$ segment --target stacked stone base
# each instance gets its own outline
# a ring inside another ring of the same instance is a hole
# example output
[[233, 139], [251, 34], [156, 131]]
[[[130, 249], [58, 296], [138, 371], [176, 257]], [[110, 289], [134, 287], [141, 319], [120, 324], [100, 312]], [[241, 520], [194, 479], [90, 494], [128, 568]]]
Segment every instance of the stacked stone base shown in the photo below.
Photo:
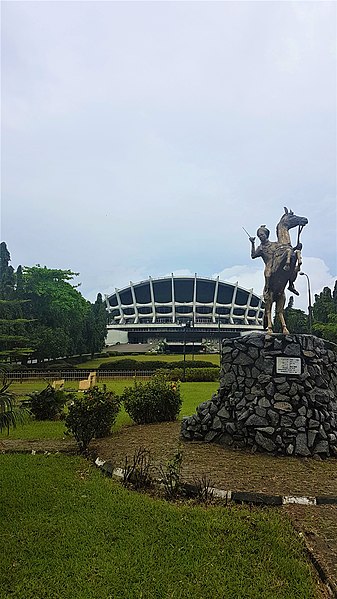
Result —
[[[253, 333], [240, 338], [225, 340], [222, 347], [222, 359], [220, 375], [220, 387], [212, 399], [199, 405], [195, 415], [183, 419], [181, 433], [184, 440], [214, 442], [238, 448], [248, 447], [255, 451], [266, 451], [274, 454], [319, 457], [337, 456], [337, 347], [313, 336], [305, 335], [270, 335], [263, 333]], [[298, 373], [289, 373], [289, 369], [299, 369]], [[276, 357], [283, 358], [282, 364], [276, 361]]]

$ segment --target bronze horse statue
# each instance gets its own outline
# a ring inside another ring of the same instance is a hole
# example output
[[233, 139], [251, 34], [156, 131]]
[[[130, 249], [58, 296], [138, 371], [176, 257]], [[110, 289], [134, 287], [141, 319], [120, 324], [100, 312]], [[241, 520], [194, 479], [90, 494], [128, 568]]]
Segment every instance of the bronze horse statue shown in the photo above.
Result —
[[[294, 283], [301, 266], [301, 253], [302, 245], [299, 240], [302, 229], [308, 222], [308, 218], [295, 215], [291, 210], [284, 208], [284, 213], [277, 225], [276, 230], [278, 242], [269, 242], [269, 231], [265, 225], [261, 225], [257, 232], [257, 234], [261, 242], [260, 246], [255, 250], [255, 237], [250, 237], [251, 245], [251, 258], [261, 257], [265, 263], [265, 285], [263, 295], [265, 304], [264, 327], [270, 333], [272, 333], [272, 321], [271, 314], [273, 302], [276, 304], [276, 314], [281, 323], [283, 333], [288, 335], [288, 330], [284, 319], [285, 289], [288, 283], [288, 289], [293, 293], [299, 295], [294, 286]], [[289, 230], [297, 226], [299, 227], [298, 234], [297, 243], [295, 247], [292, 246]]]

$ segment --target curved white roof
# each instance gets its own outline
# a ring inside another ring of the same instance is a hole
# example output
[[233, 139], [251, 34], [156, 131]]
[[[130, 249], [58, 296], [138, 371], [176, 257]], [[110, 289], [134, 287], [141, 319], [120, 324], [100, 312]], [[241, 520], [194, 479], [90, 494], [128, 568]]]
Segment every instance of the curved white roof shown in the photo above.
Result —
[[110, 325], [142, 325], [170, 325], [179, 324], [189, 321], [195, 326], [220, 323], [222, 327], [235, 325], [244, 328], [261, 327], [263, 318], [263, 300], [251, 290], [246, 290], [238, 285], [216, 279], [194, 276], [175, 276], [167, 277], [150, 279], [134, 284], [131, 281], [129, 286], [120, 290], [116, 289], [114, 294], [106, 297], [106, 302], [110, 317]]

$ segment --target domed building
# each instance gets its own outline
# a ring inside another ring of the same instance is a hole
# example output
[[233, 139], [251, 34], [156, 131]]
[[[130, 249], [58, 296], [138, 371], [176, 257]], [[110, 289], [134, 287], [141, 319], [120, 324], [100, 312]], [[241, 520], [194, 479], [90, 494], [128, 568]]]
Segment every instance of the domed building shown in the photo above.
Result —
[[169, 346], [185, 343], [201, 344], [207, 340], [236, 336], [255, 330], [262, 330], [263, 314], [263, 300], [251, 290], [246, 290], [238, 285], [216, 279], [194, 276], [176, 276], [172, 274], [171, 277], [156, 278], [132, 284], [120, 290], [116, 289], [112, 295], [105, 297], [109, 317], [107, 345], [118, 342], [143, 343], [164, 340]]

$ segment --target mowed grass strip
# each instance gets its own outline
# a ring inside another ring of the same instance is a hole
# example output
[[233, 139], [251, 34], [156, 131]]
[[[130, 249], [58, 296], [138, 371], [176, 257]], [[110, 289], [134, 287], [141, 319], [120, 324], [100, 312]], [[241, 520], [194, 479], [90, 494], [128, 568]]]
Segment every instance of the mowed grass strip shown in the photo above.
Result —
[[0, 455], [2, 475], [1, 493], [2, 529], [0, 547], [2, 552], [0, 597], [20, 599], [90, 599], [131, 599], [135, 598], [158, 599], [219, 599], [312, 599], [317, 596], [315, 582], [300, 541], [279, 511], [235, 507], [227, 508], [206, 508], [187, 505], [174, 505], [126, 490], [110, 479], [103, 478], [99, 472], [81, 458], [60, 456]]
[[[31, 420], [10, 430], [9, 437], [5, 430], [0, 434], [0, 438], [21, 439], [62, 439], [64, 436], [65, 426], [63, 421], [39, 421]], [[208, 400], [217, 389], [219, 385], [217, 382], [187, 382], [180, 385], [183, 402], [182, 408], [179, 415], [179, 419], [194, 413], [197, 406], [202, 402]], [[29, 393], [35, 390], [42, 390], [47, 384], [43, 381], [31, 381], [27, 383], [14, 383], [11, 386], [14, 392], [18, 392], [17, 388], [21, 389], [20, 393]], [[107, 390], [114, 390], [119, 396], [127, 386], [132, 386], [134, 383], [132, 379], [107, 381], [106, 386]], [[124, 426], [132, 425], [133, 422], [122, 406], [113, 429], [114, 433]], [[72, 388], [72, 384], [70, 381], [65, 388]], [[103, 385], [99, 384], [100, 389]]]

